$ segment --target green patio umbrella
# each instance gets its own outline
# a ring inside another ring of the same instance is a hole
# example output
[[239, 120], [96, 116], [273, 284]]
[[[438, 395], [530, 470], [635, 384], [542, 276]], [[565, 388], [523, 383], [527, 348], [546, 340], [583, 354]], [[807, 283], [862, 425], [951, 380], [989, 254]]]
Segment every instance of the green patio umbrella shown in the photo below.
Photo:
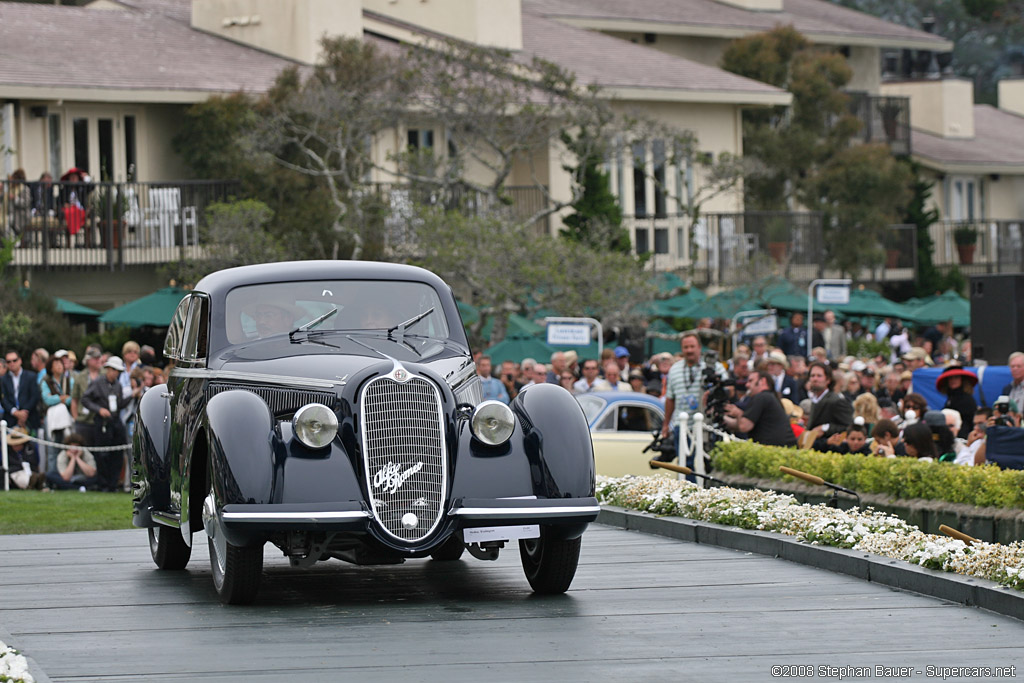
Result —
[[479, 310], [475, 306], [458, 301], [457, 304], [464, 326], [474, 325], [480, 318]]
[[[518, 314], [509, 314], [506, 332], [506, 337], [512, 336], [527, 337], [534, 337], [544, 334], [545, 328]], [[485, 339], [489, 339], [494, 322], [493, 317], [484, 324], [480, 335]]]
[[56, 296], [54, 299], [58, 311], [66, 315], [80, 316], [97, 317], [101, 315], [100, 311], [76, 303]]
[[678, 336], [674, 338], [667, 338], [656, 335], [679, 335], [680, 333], [663, 320], [655, 320], [649, 325], [645, 342], [645, 355], [648, 357], [658, 353], [666, 352], [674, 354], [680, 351], [680, 340]]
[[498, 364], [505, 360], [511, 360], [517, 362], [529, 357], [546, 363], [556, 349], [542, 340], [532, 336], [517, 336], [513, 335], [487, 349], [483, 353], [491, 358], [493, 364]]
[[687, 282], [674, 273], [670, 272], [663, 272], [657, 274], [653, 279], [654, 285], [658, 288], [659, 292], [670, 292], [676, 289], [689, 287]]
[[637, 312], [652, 317], [684, 317], [683, 313], [689, 308], [706, 300], [707, 296], [700, 290], [696, 288], [690, 288], [689, 292], [665, 299], [659, 299], [641, 304], [637, 308]]
[[[682, 317], [698, 318], [703, 317], [730, 319], [737, 313], [746, 310], [753, 310], [776, 306], [774, 302], [778, 300], [788, 301], [788, 297], [793, 297], [794, 307], [799, 293], [799, 289], [787, 281], [777, 278], [770, 278], [755, 283], [718, 293], [684, 311]], [[806, 296], [804, 296], [804, 307], [806, 307]], [[788, 310], [798, 310], [795, 307]]]
[[169, 326], [175, 310], [183, 297], [188, 293], [185, 289], [178, 287], [165, 287], [153, 293], [107, 311], [100, 315], [99, 321], [110, 326], [127, 326], [132, 328], [145, 326], [160, 327], [165, 327]]
[[955, 290], [949, 290], [910, 312], [912, 319], [921, 324], [932, 324], [952, 319], [954, 327], [966, 327], [970, 325], [970, 301], [961, 296]]

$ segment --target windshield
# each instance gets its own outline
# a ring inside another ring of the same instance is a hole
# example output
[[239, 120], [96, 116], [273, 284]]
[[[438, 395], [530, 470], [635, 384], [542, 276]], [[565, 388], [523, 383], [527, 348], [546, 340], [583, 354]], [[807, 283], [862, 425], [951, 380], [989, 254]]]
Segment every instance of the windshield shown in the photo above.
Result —
[[[427, 284], [415, 282], [342, 280], [338, 281], [307, 281], [253, 285], [236, 288], [228, 293], [225, 303], [225, 328], [229, 342], [233, 344], [283, 335], [321, 319], [310, 327], [319, 334], [335, 331], [365, 331], [387, 335], [389, 330], [406, 322], [409, 334], [432, 339], [449, 339], [449, 330], [437, 292]], [[418, 318], [412, 325], [407, 322]]]
[[581, 395], [576, 396], [576, 397], [584, 412], [588, 424], [592, 424], [594, 420], [600, 412], [606, 403], [604, 400], [593, 396]]

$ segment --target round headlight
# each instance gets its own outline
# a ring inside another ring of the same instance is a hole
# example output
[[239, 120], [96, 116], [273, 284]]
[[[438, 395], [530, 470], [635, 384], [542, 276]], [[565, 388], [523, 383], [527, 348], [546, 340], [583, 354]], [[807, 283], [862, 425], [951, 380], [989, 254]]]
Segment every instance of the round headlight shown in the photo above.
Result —
[[311, 448], [321, 448], [328, 445], [333, 440], [337, 433], [339, 423], [334, 412], [324, 405], [316, 403], [312, 403], [304, 406], [297, 411], [293, 418], [293, 429], [296, 436], [303, 444]]
[[472, 433], [483, 443], [494, 446], [505, 443], [511, 436], [514, 428], [514, 417], [510, 408], [503, 403], [494, 400], [484, 402], [478, 405], [471, 420]]

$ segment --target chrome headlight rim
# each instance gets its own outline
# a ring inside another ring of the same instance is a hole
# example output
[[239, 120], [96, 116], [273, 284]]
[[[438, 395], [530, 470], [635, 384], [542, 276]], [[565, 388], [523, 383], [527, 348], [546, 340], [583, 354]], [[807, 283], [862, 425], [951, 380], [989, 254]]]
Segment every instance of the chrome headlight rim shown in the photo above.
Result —
[[336, 436], [338, 431], [339, 423], [336, 415], [329, 407], [321, 403], [311, 403], [305, 405], [296, 412], [292, 420], [292, 429], [295, 436], [302, 444], [312, 449], [320, 449], [329, 446]]
[[515, 419], [510, 407], [498, 400], [486, 400], [477, 405], [470, 420], [471, 431], [476, 439], [489, 446], [500, 446], [508, 442], [514, 431]]

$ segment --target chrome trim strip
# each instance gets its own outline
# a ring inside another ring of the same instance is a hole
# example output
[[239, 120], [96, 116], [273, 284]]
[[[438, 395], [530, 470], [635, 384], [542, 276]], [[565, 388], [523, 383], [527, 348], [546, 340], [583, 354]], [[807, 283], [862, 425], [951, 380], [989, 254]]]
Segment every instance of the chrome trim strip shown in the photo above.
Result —
[[222, 512], [222, 520], [229, 522], [279, 522], [300, 521], [304, 520], [313, 522], [329, 520], [353, 520], [366, 519], [370, 517], [370, 513], [365, 511], [338, 511], [334, 512]]
[[529, 507], [515, 508], [462, 508], [454, 509], [449, 512], [449, 516], [500, 517], [528, 517], [548, 515], [559, 516], [577, 515], [590, 513], [597, 514], [602, 509], [598, 506], [576, 506]]
[[446, 381], [453, 390], [457, 387], [464, 381], [476, 373], [476, 365], [469, 361], [463, 368], [457, 371], [451, 376], [446, 378]]
[[217, 371], [205, 369], [181, 368], [175, 367], [171, 372], [171, 376], [185, 378], [202, 378], [214, 380], [223, 380], [244, 381], [260, 383], [267, 383], [306, 388], [315, 387], [327, 389], [333, 389], [335, 385], [344, 385], [346, 381], [335, 381], [329, 380], [233, 371]]
[[163, 511], [155, 510], [151, 510], [150, 515], [152, 519], [162, 525], [174, 528], [180, 528], [181, 524], [179, 515]]

